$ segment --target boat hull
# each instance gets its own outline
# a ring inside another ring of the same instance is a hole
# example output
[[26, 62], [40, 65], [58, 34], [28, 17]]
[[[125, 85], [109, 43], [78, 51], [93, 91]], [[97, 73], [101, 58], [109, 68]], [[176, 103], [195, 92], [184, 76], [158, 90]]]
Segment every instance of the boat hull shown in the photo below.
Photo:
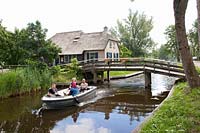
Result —
[[[80, 103], [83, 102], [87, 101], [95, 97], [96, 95], [96, 88], [95, 86], [91, 86], [89, 87], [90, 89], [75, 96], [61, 96], [63, 95], [56, 97], [51, 97], [43, 96], [42, 99], [43, 105], [46, 107], [44, 108], [51, 109], [59, 109], [68, 107], [73, 106], [75, 106]], [[62, 94], [62, 92], [59, 93]]]

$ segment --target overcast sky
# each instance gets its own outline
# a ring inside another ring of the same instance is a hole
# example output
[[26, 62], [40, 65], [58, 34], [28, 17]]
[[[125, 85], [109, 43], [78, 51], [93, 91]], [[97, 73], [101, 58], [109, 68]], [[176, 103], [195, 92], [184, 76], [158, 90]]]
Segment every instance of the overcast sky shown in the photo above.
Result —
[[[7, 27], [7, 29], [13, 31], [16, 27], [20, 29], [27, 26], [27, 23], [34, 22], [38, 20], [42, 23], [43, 27], [49, 29], [47, 34], [48, 38], [59, 32], [64, 32], [68, 31], [81, 30], [85, 32], [89, 32], [102, 31], [104, 26], [108, 26], [110, 28], [111, 26], [115, 27], [117, 19], [121, 20], [126, 18], [131, 8], [134, 11], [138, 10], [140, 13], [144, 12], [148, 17], [153, 16], [154, 28], [151, 33], [151, 35], [156, 42], [161, 43], [165, 43], [165, 37], [163, 33], [168, 25], [174, 24], [173, 7], [173, 0], [135, 0], [135, 2], [130, 2], [130, 0], [0, 0], [0, 17], [3, 21], [3, 26]], [[196, 5], [196, 0], [189, 0], [189, 3], [186, 16], [186, 22], [187, 28], [191, 28], [192, 23], [193, 23], [197, 16]]]

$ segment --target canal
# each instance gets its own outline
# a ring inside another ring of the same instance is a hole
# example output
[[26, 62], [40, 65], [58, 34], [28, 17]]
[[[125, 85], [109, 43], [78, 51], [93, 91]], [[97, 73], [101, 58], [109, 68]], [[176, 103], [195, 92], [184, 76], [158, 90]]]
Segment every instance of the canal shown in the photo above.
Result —
[[41, 92], [38, 94], [5, 99], [0, 101], [0, 132], [6, 131], [7, 132], [17, 132], [21, 133], [30, 132], [39, 132], [72, 133], [122, 133], [126, 133], [130, 132], [144, 120], [164, 99], [168, 94], [169, 91], [174, 83], [175, 78], [159, 75], [152, 74], [152, 84], [151, 88], [147, 89], [144, 88], [144, 76], [142, 75], [126, 79], [116, 80], [111, 81], [110, 84], [98, 85], [97, 96], [87, 104], [83, 106], [79, 107], [72, 107], [61, 110], [47, 110], [43, 111], [39, 116], [32, 113], [41, 107], [41, 98], [45, 92]]

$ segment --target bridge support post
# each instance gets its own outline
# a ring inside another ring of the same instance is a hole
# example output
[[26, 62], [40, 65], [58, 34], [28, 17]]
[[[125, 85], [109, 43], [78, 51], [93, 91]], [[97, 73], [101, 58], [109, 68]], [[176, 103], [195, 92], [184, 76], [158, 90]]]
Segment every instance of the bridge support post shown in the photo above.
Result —
[[103, 84], [104, 80], [104, 71], [102, 71], [101, 74], [101, 81]]
[[97, 72], [94, 71], [93, 74], [93, 83], [97, 83]]
[[151, 72], [144, 71], [145, 83], [145, 88], [150, 88], [151, 86]]
[[107, 80], [109, 84], [110, 82], [110, 72], [111, 71], [107, 70]]

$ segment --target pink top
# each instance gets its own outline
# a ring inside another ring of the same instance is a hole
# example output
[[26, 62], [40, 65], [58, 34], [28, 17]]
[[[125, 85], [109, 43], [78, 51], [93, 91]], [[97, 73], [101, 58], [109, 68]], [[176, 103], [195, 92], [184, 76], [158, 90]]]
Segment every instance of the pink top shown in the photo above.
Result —
[[71, 88], [77, 88], [76, 83], [77, 82], [71, 82]]

